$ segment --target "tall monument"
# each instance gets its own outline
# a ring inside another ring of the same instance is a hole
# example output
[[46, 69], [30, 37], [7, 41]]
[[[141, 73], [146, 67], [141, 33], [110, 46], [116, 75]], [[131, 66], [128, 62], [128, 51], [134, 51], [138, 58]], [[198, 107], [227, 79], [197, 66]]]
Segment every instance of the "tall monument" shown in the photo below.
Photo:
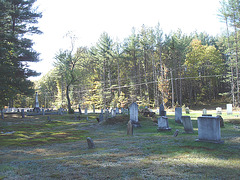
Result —
[[39, 104], [38, 97], [38, 93], [36, 91], [35, 99], [35, 103], [34, 112], [40, 112]]

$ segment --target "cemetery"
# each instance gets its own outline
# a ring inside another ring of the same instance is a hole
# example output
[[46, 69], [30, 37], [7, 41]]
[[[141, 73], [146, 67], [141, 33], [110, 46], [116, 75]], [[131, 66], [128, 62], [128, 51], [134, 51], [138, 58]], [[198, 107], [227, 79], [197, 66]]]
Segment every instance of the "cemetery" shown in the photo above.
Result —
[[[150, 110], [157, 113], [155, 117], [146, 117], [140, 113], [137, 104], [133, 103], [128, 110], [123, 108], [119, 109], [113, 108], [110, 112], [99, 109], [90, 110], [85, 108], [84, 114], [79, 114], [78, 110], [73, 114], [60, 113], [56, 110], [51, 111], [56, 113], [28, 115], [26, 111], [22, 117], [22, 111], [9, 113], [4, 113], [4, 118], [0, 122], [0, 179], [33, 179], [38, 176], [41, 179], [107, 179], [121, 179], [122, 175], [127, 179], [224, 179], [234, 179], [240, 176], [240, 128], [239, 111], [228, 112], [226, 108], [221, 108], [221, 115], [222, 121], [219, 117], [219, 108], [217, 113], [215, 108], [207, 109], [207, 114], [213, 116], [203, 116], [203, 110], [190, 110], [190, 114], [178, 108], [176, 113], [173, 109]], [[224, 126], [220, 126], [220, 121], [224, 122]]]

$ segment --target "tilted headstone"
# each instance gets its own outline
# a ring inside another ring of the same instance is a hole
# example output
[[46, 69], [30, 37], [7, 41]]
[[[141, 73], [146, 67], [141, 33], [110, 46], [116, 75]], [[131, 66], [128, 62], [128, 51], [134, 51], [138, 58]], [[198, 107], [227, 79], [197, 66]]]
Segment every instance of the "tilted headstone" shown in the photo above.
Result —
[[127, 135], [131, 135], [132, 137], [133, 133], [133, 126], [131, 120], [128, 121], [127, 130]]
[[80, 103], [78, 108], [79, 110], [79, 114], [81, 115], [82, 114], [81, 109]]
[[87, 137], [88, 148], [91, 149], [95, 148], [95, 146], [93, 140], [89, 137]]
[[175, 122], [180, 123], [182, 123], [181, 116], [182, 118], [182, 108], [175, 108]]
[[168, 118], [165, 116], [160, 116], [162, 117], [158, 117], [158, 129], [156, 130], [161, 131], [170, 131], [171, 129], [169, 126], [168, 122]]
[[220, 127], [224, 127], [224, 122], [223, 118], [219, 115], [217, 115], [217, 119], [218, 117], [220, 121]]
[[183, 123], [184, 129], [186, 133], [194, 133], [192, 123], [190, 116], [182, 116], [181, 118]]
[[135, 102], [131, 104], [130, 107], [130, 119], [131, 121], [133, 126], [136, 127], [141, 127], [140, 123], [138, 121], [138, 106]]
[[23, 110], [22, 108], [21, 113], [22, 118], [25, 118], [24, 108]]
[[222, 108], [221, 107], [217, 107], [216, 109], [216, 113], [217, 115], [221, 115], [222, 113]]
[[88, 112], [86, 107], [85, 110], [85, 115], [88, 115]]
[[178, 128], [173, 135], [173, 137], [177, 137], [179, 133], [179, 132]]
[[231, 115], [232, 113], [232, 104], [228, 104], [226, 105], [227, 107], [227, 115]]
[[216, 143], [223, 143], [223, 141], [221, 139], [220, 119], [218, 117], [202, 116], [203, 117], [198, 117], [198, 139], [195, 140], [198, 141], [209, 142]]

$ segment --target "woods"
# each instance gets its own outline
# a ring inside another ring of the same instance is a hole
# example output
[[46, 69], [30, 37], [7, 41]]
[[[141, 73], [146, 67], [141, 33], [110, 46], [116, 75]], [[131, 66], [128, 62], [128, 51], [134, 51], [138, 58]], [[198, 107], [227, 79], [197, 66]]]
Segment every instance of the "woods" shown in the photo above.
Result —
[[[90, 107], [94, 104], [98, 108], [104, 108], [116, 106], [121, 107], [126, 106], [135, 101], [141, 106], [159, 107], [161, 103], [168, 107], [183, 106], [191, 106], [218, 101], [225, 101], [232, 102], [235, 106], [239, 106], [239, 44], [238, 40], [240, 3], [235, 0], [222, 0], [219, 12], [220, 20], [226, 24], [226, 31], [221, 35], [215, 37], [203, 32], [193, 32], [187, 35], [179, 29], [166, 34], [159, 23], [154, 27], [143, 26], [132, 28], [131, 34], [122, 41], [113, 39], [107, 32], [103, 32], [100, 36], [97, 43], [91, 47], [79, 47], [74, 41], [74, 35], [69, 36], [72, 44], [70, 49], [64, 49], [56, 52], [54, 68], [38, 81], [34, 83], [34, 90], [38, 92], [40, 105], [46, 107], [59, 107], [68, 108], [68, 110], [77, 109], [79, 104]], [[29, 69], [26, 62], [30, 61], [38, 62], [38, 53], [31, 49], [32, 45], [31, 40], [22, 37], [23, 33], [40, 33], [37, 27], [26, 25], [37, 23], [37, 19], [41, 17], [41, 13], [37, 13], [30, 8], [35, 1], [19, 1], [17, 5], [15, 1], [1, 1], [3, 10], [1, 15], [2, 21], [1, 31], [2, 35], [1, 47], [1, 67], [2, 79], [1, 94], [5, 94], [0, 101], [2, 105], [9, 105], [10, 100], [14, 100], [11, 106], [31, 106], [33, 98], [29, 95], [33, 92], [32, 83], [28, 80], [29, 76], [37, 75], [37, 73]], [[6, 76], [6, 71], [12, 71], [16, 69], [11, 75]], [[23, 78], [19, 82], [16, 77]], [[12, 75], [14, 80], [9, 80]], [[28, 94], [28, 99], [23, 97]]]

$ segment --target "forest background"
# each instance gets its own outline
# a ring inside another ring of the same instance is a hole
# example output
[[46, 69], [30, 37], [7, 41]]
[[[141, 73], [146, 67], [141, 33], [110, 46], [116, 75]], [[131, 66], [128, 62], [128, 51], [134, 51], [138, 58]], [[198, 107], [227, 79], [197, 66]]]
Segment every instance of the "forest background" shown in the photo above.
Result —
[[[76, 52], [72, 50], [78, 46], [75, 42], [76, 38], [71, 32], [66, 35], [71, 41], [71, 49], [59, 50], [56, 54], [54, 68], [39, 80], [35, 82], [33, 86], [27, 79], [29, 76], [36, 75], [31, 71], [22, 71], [25, 76], [21, 77], [29, 83], [24, 85], [33, 91], [24, 91], [21, 89], [11, 91], [11, 96], [7, 90], [8, 84], [2, 88], [5, 95], [1, 97], [1, 104], [17, 107], [34, 107], [34, 91], [38, 92], [40, 105], [46, 108], [59, 107], [71, 109], [77, 109], [79, 104], [86, 107], [90, 107], [94, 104], [96, 108], [119, 107], [127, 107], [131, 102], [136, 102], [141, 106], [159, 107], [161, 103], [168, 107], [182, 106], [183, 105], [191, 107], [199, 104], [210, 103], [218, 101], [227, 102], [232, 102], [234, 106], [239, 106], [239, 54], [240, 2], [236, 0], [229, 0], [227, 1], [221, 1], [221, 7], [219, 10], [219, 16], [221, 21], [226, 24], [226, 32], [218, 37], [211, 36], [204, 32], [200, 33], [194, 32], [189, 35], [184, 34], [181, 30], [167, 34], [163, 32], [159, 23], [154, 27], [148, 27], [144, 25], [139, 28], [133, 28], [132, 33], [121, 42], [115, 41], [109, 36], [107, 32], [103, 32], [95, 46], [89, 47], [78, 47]], [[5, 51], [7, 55], [1, 57], [4, 61], [11, 61], [12, 57], [9, 52], [14, 50], [18, 47], [16, 46]], [[12, 32], [16, 35], [16, 39], [20, 39], [22, 31], [16, 31], [17, 28], [11, 28]], [[14, 58], [19, 60], [18, 62], [25, 62], [26, 59], [18, 59], [22, 54], [20, 52], [15, 54]], [[41, 17], [41, 14], [35, 15], [31, 23], [37, 23], [36, 19]], [[37, 61], [37, 54], [35, 53], [29, 57]], [[20, 69], [24, 67], [24, 63], [20, 63], [16, 65]], [[31, 43], [24, 43], [30, 45], [22, 48], [30, 49]], [[30, 29], [34, 33], [41, 33], [35, 29]], [[13, 18], [10, 19], [10, 25], [13, 25]], [[2, 47], [10, 45], [1, 43]], [[19, 21], [19, 29], [21, 29], [21, 21]], [[29, 6], [29, 12], [34, 1]], [[16, 18], [22, 18], [22, 16], [14, 16]], [[14, 40], [8, 39], [8, 41], [14, 42]], [[6, 77], [3, 73], [1, 77]], [[18, 87], [16, 83], [13, 87]], [[14, 15], [10, 13], [11, 17]]]

